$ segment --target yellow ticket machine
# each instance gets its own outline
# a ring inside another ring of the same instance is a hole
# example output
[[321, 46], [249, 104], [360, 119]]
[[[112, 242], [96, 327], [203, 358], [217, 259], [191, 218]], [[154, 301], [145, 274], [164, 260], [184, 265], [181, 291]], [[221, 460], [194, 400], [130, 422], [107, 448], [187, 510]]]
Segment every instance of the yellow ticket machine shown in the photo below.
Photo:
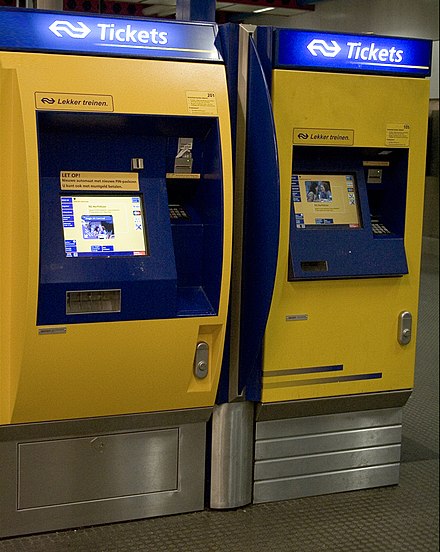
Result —
[[5, 8], [0, 15], [0, 164], [1, 232], [0, 453], [2, 460], [0, 518], [1, 536], [203, 509], [204, 498], [205, 428], [215, 400], [222, 356], [229, 288], [231, 245], [231, 153], [228, 98], [224, 63], [215, 45], [216, 25], [87, 16]]
[[359, 36], [279, 29], [258, 28], [248, 43], [247, 123], [243, 229], [242, 284], [240, 289], [239, 354], [238, 400], [246, 398], [257, 403], [253, 482], [254, 503], [398, 483], [399, 475], [402, 409], [413, 388], [420, 266], [425, 156], [431, 46], [429, 41], [372, 36]]

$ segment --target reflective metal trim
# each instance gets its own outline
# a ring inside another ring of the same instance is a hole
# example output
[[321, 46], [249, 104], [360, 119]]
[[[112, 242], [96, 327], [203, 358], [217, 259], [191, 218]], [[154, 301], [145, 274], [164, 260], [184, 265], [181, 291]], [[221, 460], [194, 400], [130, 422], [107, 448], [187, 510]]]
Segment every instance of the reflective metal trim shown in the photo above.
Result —
[[368, 374], [360, 374], [343, 376], [339, 376], [324, 378], [320, 378], [303, 380], [291, 381], [287, 381], [272, 383], [264, 384], [264, 388], [277, 388], [286, 387], [303, 386], [320, 384], [333, 383], [338, 383], [350, 381], [366, 380], [373, 379], [378, 379], [382, 378], [382, 373], [372, 373]]
[[263, 372], [263, 377], [269, 377], [284, 376], [298, 374], [304, 374], [324, 372], [343, 371], [343, 365], [337, 365], [333, 366], [328, 366], [316, 367], [302, 368], [282, 370], [278, 370], [267, 372]]
[[0, 442], [4, 441], [34, 439], [44, 439], [80, 436], [84, 434], [91, 435], [95, 434], [100, 435], [104, 426], [106, 432], [117, 432], [131, 430], [143, 430], [153, 428], [158, 428], [203, 422], [207, 422], [212, 414], [213, 407], [134, 414], [58, 421], [46, 421], [31, 423], [0, 425]]
[[204, 505], [206, 433], [206, 423], [213, 409], [207, 408], [114, 417], [26, 424], [0, 427], [0, 456], [3, 462], [0, 477], [0, 538], [25, 534], [131, 520], [155, 516], [202, 510]]
[[249, 32], [244, 26], [240, 25], [239, 30], [238, 61], [237, 92], [237, 117], [236, 122], [237, 134], [236, 139], [234, 191], [233, 204], [234, 202], [232, 268], [230, 303], [230, 328], [229, 380], [228, 397], [230, 403], [239, 397], [239, 368], [240, 346], [241, 304], [241, 295], [243, 264], [242, 254], [244, 211], [245, 161], [246, 141], [248, 78]]
[[399, 473], [402, 433], [402, 408], [385, 408], [382, 409], [324, 415], [286, 418], [261, 421], [256, 424], [255, 450], [254, 493], [253, 503], [257, 503], [295, 498], [397, 484], [399, 479]]
[[337, 413], [344, 413], [389, 408], [401, 407], [406, 403], [412, 393], [411, 389], [400, 390], [375, 393], [370, 393], [329, 397], [316, 398], [303, 400], [285, 401], [273, 403], [261, 403], [257, 405], [256, 417], [257, 421], [280, 419], [295, 417], [299, 417], [314, 416]]
[[235, 508], [246, 505], [252, 501], [252, 484], [254, 440], [254, 403], [247, 401], [227, 403], [215, 407], [212, 420], [211, 482], [210, 508], [223, 509]]

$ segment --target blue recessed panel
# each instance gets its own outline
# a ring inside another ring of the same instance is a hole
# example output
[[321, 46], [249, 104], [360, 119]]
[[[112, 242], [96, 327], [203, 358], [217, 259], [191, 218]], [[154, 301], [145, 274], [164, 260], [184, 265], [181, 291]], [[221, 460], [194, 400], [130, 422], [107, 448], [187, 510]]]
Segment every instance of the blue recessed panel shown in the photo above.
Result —
[[[363, 169], [363, 160], [371, 150], [362, 148], [340, 147], [320, 147], [294, 146], [292, 160], [292, 189], [290, 231], [290, 257], [289, 280], [308, 280], [354, 278], [398, 277], [408, 273], [404, 242], [405, 201], [395, 201], [385, 206], [380, 204], [381, 210], [395, 211], [393, 220], [384, 215], [388, 224], [392, 223], [389, 234], [379, 235], [374, 233], [371, 219], [372, 207]], [[332, 201], [309, 200], [307, 184], [316, 182], [318, 172], [321, 182], [336, 183], [336, 174], [347, 175], [347, 189], [331, 187], [334, 193]], [[407, 166], [404, 162], [406, 151], [392, 153], [392, 165], [397, 165], [390, 186], [396, 186], [405, 198]], [[350, 194], [358, 208], [357, 218], [338, 222], [337, 218], [342, 212], [346, 217], [350, 212]], [[318, 218], [311, 222], [310, 214], [315, 210]], [[304, 177], [308, 173], [313, 174], [309, 181]], [[298, 201], [299, 195], [307, 200]], [[338, 205], [344, 194], [346, 198]]]
[[0, 50], [53, 52], [58, 53], [72, 53], [127, 57], [184, 59], [195, 60], [220, 61], [221, 57], [214, 44], [217, 32], [217, 28], [215, 24], [177, 22], [134, 18], [120, 18], [89, 15], [14, 9], [0, 9]]
[[410, 39], [369, 35], [357, 35], [280, 29], [275, 31], [276, 45], [275, 66], [296, 68], [346, 71], [351, 72], [391, 74], [425, 77], [430, 75], [432, 42], [428, 40]]
[[[37, 112], [40, 207], [40, 268], [37, 325], [70, 324], [202, 316], [215, 316], [218, 312], [222, 279], [223, 225], [223, 185], [219, 125], [216, 117], [190, 117], [96, 113], [42, 112]], [[64, 168], [102, 173], [126, 172], [131, 160], [141, 151], [146, 152], [144, 167], [138, 170], [139, 189], [130, 191], [78, 190], [62, 191], [60, 184], [60, 174]], [[177, 150], [178, 137], [184, 135], [193, 137], [194, 169], [202, 175], [200, 179], [167, 179], [166, 174], [172, 171]], [[84, 311], [76, 307], [94, 293], [107, 295], [116, 290], [120, 298], [120, 309]], [[172, 218], [172, 206], [177, 203], [188, 215], [185, 219]], [[67, 296], [75, 303], [72, 311], [67, 312]]]

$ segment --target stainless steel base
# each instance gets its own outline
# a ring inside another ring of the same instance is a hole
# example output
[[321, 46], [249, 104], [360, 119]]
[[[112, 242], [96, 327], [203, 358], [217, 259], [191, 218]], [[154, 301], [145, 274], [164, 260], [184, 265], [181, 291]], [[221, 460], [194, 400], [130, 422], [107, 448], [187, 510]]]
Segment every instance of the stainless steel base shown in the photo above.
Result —
[[253, 503], [260, 503], [389, 485], [398, 484], [399, 477], [402, 425], [402, 408], [390, 408], [386, 409], [362, 411], [296, 418], [278, 419], [256, 422], [254, 492]]
[[214, 509], [226, 509], [235, 508], [249, 504], [252, 500], [253, 441], [254, 413], [254, 403], [247, 401], [227, 403], [215, 407], [212, 420], [211, 473], [211, 484], [210, 507]]
[[206, 424], [212, 409], [194, 410], [60, 422], [0, 426], [0, 455], [2, 468], [0, 474], [0, 537], [17, 535], [200, 510], [204, 508], [205, 453]]

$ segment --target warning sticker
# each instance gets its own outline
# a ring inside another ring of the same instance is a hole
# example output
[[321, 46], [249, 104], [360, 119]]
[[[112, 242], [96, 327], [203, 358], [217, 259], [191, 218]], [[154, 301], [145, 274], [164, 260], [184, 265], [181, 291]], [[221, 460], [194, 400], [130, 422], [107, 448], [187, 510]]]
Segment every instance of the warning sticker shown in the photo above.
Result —
[[386, 146], [409, 146], [410, 140], [410, 124], [388, 124], [386, 128]]
[[73, 172], [62, 171], [60, 174], [60, 185], [62, 190], [103, 191], [139, 191], [139, 181], [137, 173], [107, 172]]
[[36, 109], [43, 110], [72, 111], [92, 111], [111, 112], [114, 110], [113, 103], [113, 97], [108, 95], [92, 95], [44, 92], [35, 92], [35, 101]]
[[217, 106], [216, 97], [214, 92], [188, 91], [186, 93], [188, 112], [192, 114], [207, 115], [217, 115]]

